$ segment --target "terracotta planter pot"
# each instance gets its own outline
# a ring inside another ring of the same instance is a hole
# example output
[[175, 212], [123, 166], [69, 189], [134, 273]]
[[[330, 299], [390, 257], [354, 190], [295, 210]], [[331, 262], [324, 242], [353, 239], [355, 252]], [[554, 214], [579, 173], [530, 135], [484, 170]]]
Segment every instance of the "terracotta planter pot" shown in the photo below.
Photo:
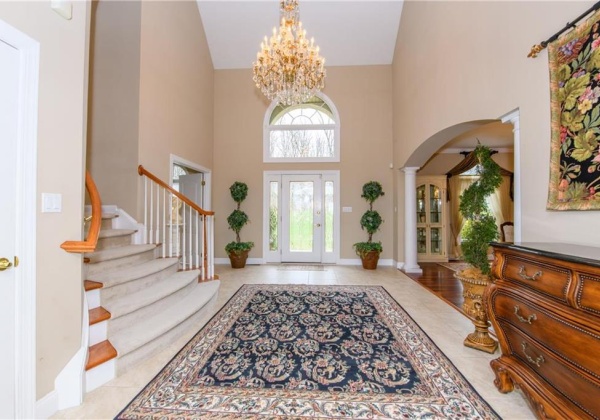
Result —
[[239, 253], [237, 253], [233, 252], [229, 253], [229, 257], [231, 265], [232, 268], [236, 269], [243, 268], [245, 267], [247, 258], [248, 258], [249, 250], [245, 251], [243, 251]]
[[361, 254], [362, 265], [364, 269], [373, 270], [377, 268], [380, 253], [377, 251], [370, 251], [366, 253], [362, 255]]

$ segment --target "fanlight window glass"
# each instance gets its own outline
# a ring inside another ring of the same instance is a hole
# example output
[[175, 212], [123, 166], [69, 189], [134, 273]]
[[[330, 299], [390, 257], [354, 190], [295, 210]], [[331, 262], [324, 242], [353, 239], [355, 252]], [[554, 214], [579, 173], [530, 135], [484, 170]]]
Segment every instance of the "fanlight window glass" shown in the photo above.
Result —
[[319, 97], [314, 97], [304, 104], [289, 106], [277, 105], [269, 116], [269, 122], [265, 134], [265, 160], [285, 162], [298, 161], [339, 161], [338, 127], [336, 123], [334, 113], [328, 104]]

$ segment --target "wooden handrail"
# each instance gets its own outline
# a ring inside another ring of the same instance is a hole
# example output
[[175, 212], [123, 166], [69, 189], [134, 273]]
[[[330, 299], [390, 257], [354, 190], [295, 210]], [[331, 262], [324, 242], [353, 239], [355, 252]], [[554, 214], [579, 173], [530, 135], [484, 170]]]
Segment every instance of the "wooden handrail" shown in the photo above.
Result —
[[201, 208], [195, 203], [185, 196], [177, 191], [148, 171], [140, 164], [138, 167], [138, 173], [140, 176], [144, 175], [156, 183], [170, 192], [199, 213], [200, 214], [206, 216], [212, 216], [215, 214], [214, 211], [208, 211]]
[[92, 209], [92, 215], [90, 228], [87, 237], [85, 241], [65, 241], [61, 246], [61, 248], [68, 252], [75, 253], [93, 252], [96, 247], [101, 225], [101, 200], [96, 186], [89, 172], [86, 170], [86, 189], [90, 197]]

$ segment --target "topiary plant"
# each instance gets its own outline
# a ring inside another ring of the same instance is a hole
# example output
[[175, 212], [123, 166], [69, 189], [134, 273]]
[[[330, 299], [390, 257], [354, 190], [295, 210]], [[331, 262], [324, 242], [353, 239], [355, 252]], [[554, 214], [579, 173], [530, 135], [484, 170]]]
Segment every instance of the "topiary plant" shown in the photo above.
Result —
[[[361, 197], [365, 199], [369, 204], [369, 210], [366, 211], [361, 218], [360, 222], [362, 229], [367, 231], [368, 235], [368, 239], [367, 242], [358, 242], [353, 245], [355, 252], [363, 259], [363, 268], [376, 268], [377, 262], [379, 255], [382, 251], [382, 247], [381, 242], [373, 242], [372, 240], [373, 234], [377, 232], [383, 222], [382, 218], [377, 211], [373, 210], [373, 202], [379, 197], [384, 195], [381, 184], [375, 181], [370, 181], [363, 185]], [[370, 267], [365, 266], [365, 258], [369, 256], [370, 253], [375, 253], [376, 257], [374, 262], [374, 267]]]
[[[244, 183], [236, 181], [231, 185], [230, 190], [231, 197], [237, 204], [237, 208], [229, 215], [227, 219], [230, 229], [234, 231], [236, 235], [236, 240], [227, 244], [224, 249], [230, 257], [233, 266], [234, 266], [234, 258], [238, 261], [243, 254], [243, 262], [242, 267], [244, 267], [247, 254], [255, 244], [252, 242], [242, 242], [240, 236], [240, 231], [249, 221], [249, 217], [244, 211], [240, 210], [241, 202], [246, 199], [248, 192], [248, 186]], [[240, 267], [233, 267], [236, 268], [242, 268]]]
[[502, 182], [500, 168], [491, 157], [491, 149], [479, 143], [474, 152], [479, 163], [478, 170], [479, 179], [464, 190], [460, 198], [459, 210], [463, 216], [467, 220], [463, 234], [462, 248], [465, 261], [481, 271], [484, 276], [490, 276], [491, 270], [487, 255], [490, 242], [498, 238], [498, 231], [495, 218], [491, 213], [487, 205], [486, 198], [498, 188]]

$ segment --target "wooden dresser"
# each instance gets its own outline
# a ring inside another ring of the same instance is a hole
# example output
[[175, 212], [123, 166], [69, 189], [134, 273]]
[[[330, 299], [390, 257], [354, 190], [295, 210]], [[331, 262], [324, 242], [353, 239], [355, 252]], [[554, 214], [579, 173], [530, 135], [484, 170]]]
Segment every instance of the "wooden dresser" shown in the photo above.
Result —
[[494, 283], [487, 287], [484, 296], [490, 320], [498, 337], [502, 353], [501, 357], [492, 361], [491, 365], [496, 375], [495, 386], [503, 393], [510, 392], [516, 387], [520, 388], [538, 417], [560, 419], [600, 418], [600, 248], [548, 243], [492, 243], [495, 255], [493, 266]]

